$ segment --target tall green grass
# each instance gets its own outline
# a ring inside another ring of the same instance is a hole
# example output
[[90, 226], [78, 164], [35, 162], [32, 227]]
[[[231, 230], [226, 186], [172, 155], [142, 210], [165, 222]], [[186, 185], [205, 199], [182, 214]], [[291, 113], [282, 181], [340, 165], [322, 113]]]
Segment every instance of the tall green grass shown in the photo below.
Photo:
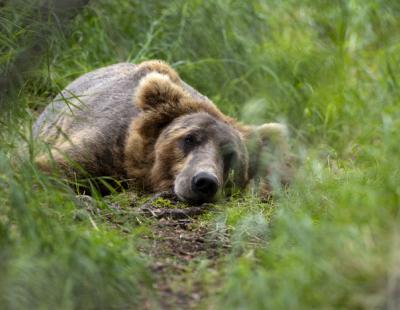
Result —
[[[91, 3], [74, 18], [61, 26], [51, 13], [39, 21], [34, 7], [15, 7], [11, 3], [1, 8], [0, 69], [5, 73], [16, 63], [23, 52], [39, 38], [44, 46], [35, 57], [35, 63], [19, 74], [14, 89], [8, 87], [4, 98], [0, 126], [0, 301], [9, 308], [43, 307], [82, 308], [106, 308], [135, 304], [148, 291], [146, 269], [136, 251], [134, 234], [124, 234], [95, 218], [97, 230], [89, 218], [77, 222], [75, 214], [78, 208], [71, 191], [61, 180], [49, 180], [31, 165], [36, 146], [29, 129], [33, 120], [52, 97], [76, 77], [98, 67], [122, 61], [139, 62], [147, 59], [160, 58], [170, 62], [186, 81], [211, 98], [226, 113], [252, 123], [283, 121], [289, 125], [295, 149], [303, 163], [289, 191], [279, 196], [273, 205], [261, 204], [253, 199], [228, 203], [225, 215], [210, 220], [231, 230], [233, 249], [221, 274], [224, 280], [219, 294], [210, 300], [215, 308], [381, 308], [398, 306], [399, 278], [399, 224], [400, 168], [399, 164], [400, 96], [400, 4], [394, 0], [312, 1], [221, 1], [113, 1], [99, 0]], [[260, 237], [253, 243], [252, 235]]]

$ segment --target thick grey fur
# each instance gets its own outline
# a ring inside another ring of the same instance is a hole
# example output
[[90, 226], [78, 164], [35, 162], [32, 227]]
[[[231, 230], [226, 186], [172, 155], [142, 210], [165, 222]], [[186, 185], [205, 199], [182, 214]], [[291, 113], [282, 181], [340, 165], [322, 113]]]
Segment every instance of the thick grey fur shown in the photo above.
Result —
[[[135, 105], [134, 96], [135, 91], [143, 75], [138, 72], [137, 65], [129, 63], [118, 63], [85, 74], [68, 85], [45, 109], [33, 126], [34, 137], [39, 138], [53, 146], [61, 137], [65, 138], [81, 132], [89, 131], [94, 134], [84, 139], [83, 146], [86, 150], [92, 150], [92, 159], [101, 160], [102, 164], [92, 168], [102, 170], [90, 172], [96, 175], [125, 176], [121, 163], [124, 156], [124, 146], [129, 126], [140, 111]], [[203, 95], [182, 81], [183, 88], [194, 98], [210, 102], [208, 98]], [[82, 150], [78, 148], [65, 152], [73, 159], [79, 161], [78, 157], [82, 155]]]

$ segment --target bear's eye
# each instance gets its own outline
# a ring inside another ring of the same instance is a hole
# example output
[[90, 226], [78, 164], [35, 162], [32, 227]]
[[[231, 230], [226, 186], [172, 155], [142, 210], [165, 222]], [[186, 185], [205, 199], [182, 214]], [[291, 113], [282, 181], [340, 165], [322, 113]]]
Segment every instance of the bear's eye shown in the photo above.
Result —
[[184, 138], [184, 142], [185, 146], [194, 146], [196, 143], [196, 137], [194, 135], [190, 134], [188, 135]]
[[188, 135], [184, 137], [183, 142], [183, 148], [186, 153], [190, 151], [198, 142], [196, 136], [192, 134], [188, 134]]

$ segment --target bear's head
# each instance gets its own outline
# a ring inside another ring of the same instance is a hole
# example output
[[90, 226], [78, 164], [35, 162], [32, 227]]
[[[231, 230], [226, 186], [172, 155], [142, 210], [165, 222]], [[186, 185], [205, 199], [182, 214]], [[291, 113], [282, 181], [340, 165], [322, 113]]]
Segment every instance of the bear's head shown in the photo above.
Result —
[[228, 124], [204, 112], [196, 112], [179, 117], [171, 122], [161, 133], [155, 145], [155, 161], [150, 173], [151, 181], [156, 190], [165, 190], [173, 188], [176, 195], [182, 200], [194, 202], [205, 202], [213, 200], [219, 191], [233, 185], [243, 187], [247, 180], [248, 162], [248, 154], [240, 132]]
[[[193, 203], [213, 202], [220, 193], [230, 193], [232, 188], [244, 188], [252, 178], [256, 180], [264, 196], [269, 195], [275, 174], [284, 182], [280, 168], [283, 157], [280, 150], [287, 154], [286, 129], [283, 125], [274, 123], [264, 125], [257, 127], [244, 126], [224, 114], [211, 102], [207, 99], [195, 98], [186, 91], [179, 82], [172, 81], [168, 75], [153, 72], [146, 75], [141, 81], [135, 93], [135, 103], [142, 111], [139, 117], [133, 121], [127, 139], [125, 154], [125, 167], [129, 178], [140, 180], [149, 189], [156, 192], [173, 190], [179, 199]], [[264, 152], [269, 154], [265, 157]]]

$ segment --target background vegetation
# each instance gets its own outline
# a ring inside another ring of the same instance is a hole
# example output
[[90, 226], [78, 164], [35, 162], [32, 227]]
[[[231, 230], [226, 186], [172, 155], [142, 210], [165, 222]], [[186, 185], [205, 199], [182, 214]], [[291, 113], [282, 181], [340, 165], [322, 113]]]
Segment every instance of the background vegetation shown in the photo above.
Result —
[[230, 249], [215, 269], [209, 270], [198, 262], [190, 276], [212, 287], [210, 295], [197, 307], [258, 309], [339, 308], [396, 308], [400, 306], [400, 236], [399, 232], [400, 180], [400, 2], [392, 0], [311, 1], [307, 0], [197, 1], [172, 1], [98, 0], [67, 14], [47, 7], [42, 3], [11, 1], [0, 3], [0, 99], [0, 305], [6, 309], [35, 308], [116, 308], [148, 304], [148, 300], [158, 300], [147, 258], [139, 249], [140, 236], [148, 224], [130, 213], [129, 207], [117, 212], [97, 197], [100, 213], [83, 212], [71, 189], [60, 179], [43, 176], [31, 162], [36, 146], [29, 129], [43, 106], [74, 78], [95, 68], [122, 61], [137, 62], [154, 58], [164, 59], [173, 65], [184, 80], [212, 99], [224, 112], [247, 122], [285, 121], [291, 129], [294, 148], [302, 160], [302, 165], [291, 188], [271, 203], [261, 203], [249, 193], [226, 202], [199, 220], [214, 234], [229, 234]]

